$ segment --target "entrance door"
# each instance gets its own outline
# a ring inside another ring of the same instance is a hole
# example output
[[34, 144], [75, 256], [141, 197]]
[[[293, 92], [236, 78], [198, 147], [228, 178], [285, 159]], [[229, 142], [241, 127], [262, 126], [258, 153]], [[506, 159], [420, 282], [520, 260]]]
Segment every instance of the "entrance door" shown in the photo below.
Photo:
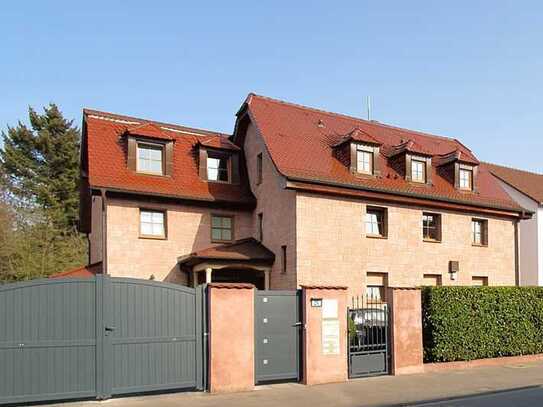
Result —
[[255, 292], [255, 379], [256, 383], [276, 381], [300, 381], [300, 366], [301, 332], [302, 324], [301, 320], [300, 291], [283, 291], [267, 290]]

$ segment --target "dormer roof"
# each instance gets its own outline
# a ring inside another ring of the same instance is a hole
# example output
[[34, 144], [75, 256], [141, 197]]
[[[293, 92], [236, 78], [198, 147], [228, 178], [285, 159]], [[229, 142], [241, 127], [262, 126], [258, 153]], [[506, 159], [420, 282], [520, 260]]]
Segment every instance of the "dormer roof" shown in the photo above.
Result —
[[382, 143], [363, 130], [357, 127], [345, 135], [336, 143], [331, 146], [336, 147], [341, 145], [347, 142], [355, 142], [368, 144], [375, 145], [382, 145]]
[[152, 123], [143, 123], [143, 124], [127, 127], [125, 134], [135, 136], [140, 136], [152, 138], [157, 139], [169, 140], [173, 140], [173, 137], [160, 129], [161, 128]]

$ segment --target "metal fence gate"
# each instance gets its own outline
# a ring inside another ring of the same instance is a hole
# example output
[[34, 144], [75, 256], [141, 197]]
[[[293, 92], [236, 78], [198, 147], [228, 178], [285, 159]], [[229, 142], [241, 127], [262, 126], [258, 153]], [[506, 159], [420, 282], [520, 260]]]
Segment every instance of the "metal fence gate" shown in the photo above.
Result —
[[348, 332], [349, 338], [348, 355], [349, 377], [352, 378], [388, 374], [390, 363], [390, 346], [389, 309], [386, 303], [368, 301], [363, 307], [348, 309]]
[[301, 297], [299, 291], [255, 291], [255, 383], [259, 383], [275, 381], [300, 381], [301, 361], [300, 355], [302, 323], [300, 318], [301, 312]]
[[61, 279], [41, 280], [0, 286], [0, 389], [0, 403], [16, 403], [81, 398], [107, 398], [113, 395], [171, 389], [203, 389], [205, 373], [205, 347], [203, 343], [204, 313], [203, 288], [194, 289], [172, 284], [125, 278], [113, 278], [100, 275], [90, 279]]

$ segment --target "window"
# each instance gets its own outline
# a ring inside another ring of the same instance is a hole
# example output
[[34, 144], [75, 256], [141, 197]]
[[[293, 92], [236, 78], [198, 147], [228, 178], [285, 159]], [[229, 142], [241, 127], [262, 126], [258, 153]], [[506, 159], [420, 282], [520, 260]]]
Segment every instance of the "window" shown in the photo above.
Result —
[[424, 183], [426, 182], [426, 163], [427, 162], [413, 159], [411, 161], [411, 180], [415, 182], [419, 182]]
[[161, 211], [146, 210], [142, 209], [140, 211], [140, 237], [164, 238], [166, 237], [165, 218], [165, 212]]
[[437, 214], [429, 213], [424, 212], [423, 215], [423, 239], [429, 241], [441, 241], [441, 215]]
[[386, 226], [386, 208], [370, 207], [369, 206], [366, 208], [365, 223], [365, 231], [367, 236], [386, 237], [387, 233]]
[[357, 153], [357, 172], [362, 173], [369, 174], [373, 174], [373, 152], [363, 150], [358, 146]]
[[423, 286], [441, 286], [442, 284], [442, 276], [438, 274], [424, 274], [423, 277]]
[[207, 180], [212, 181], [229, 182], [229, 168], [228, 170], [229, 157], [224, 155], [214, 154], [210, 152], [207, 159]]
[[281, 247], [281, 251], [282, 255], [281, 260], [281, 271], [282, 273], [286, 273], [287, 267], [287, 247], [288, 246], [284, 245], [282, 246]]
[[473, 171], [468, 169], [461, 169], [463, 168], [459, 169], [459, 188], [461, 189], [468, 190], [472, 190], [473, 180]]
[[367, 303], [381, 303], [386, 302], [387, 273], [378, 273], [368, 272], [366, 280], [366, 295]]
[[263, 165], [262, 158], [262, 153], [259, 153], [257, 156], [257, 185], [261, 184], [262, 182], [263, 175], [262, 172], [262, 163]]
[[229, 241], [233, 241], [233, 217], [231, 216], [212, 215], [211, 220], [211, 240], [215, 242]]
[[478, 276], [473, 276], [472, 279], [472, 286], [488, 286], [488, 277]]
[[258, 215], [258, 239], [259, 241], [263, 241], [263, 215], [264, 214], [260, 213]]
[[136, 170], [139, 172], [162, 175], [164, 167], [163, 166], [163, 146], [161, 145], [144, 143], [137, 143], [137, 166]]
[[487, 235], [488, 231], [488, 221], [483, 219], [472, 219], [471, 226], [472, 224], [472, 244], [479, 246], [486, 246], [488, 243]]

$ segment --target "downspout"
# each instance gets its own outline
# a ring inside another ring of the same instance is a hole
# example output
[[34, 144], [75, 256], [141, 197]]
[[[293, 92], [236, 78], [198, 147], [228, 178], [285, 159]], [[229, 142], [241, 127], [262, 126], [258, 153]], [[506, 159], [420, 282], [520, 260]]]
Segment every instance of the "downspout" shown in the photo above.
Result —
[[520, 220], [515, 218], [514, 223], [514, 228], [515, 250], [515, 284], [516, 286], [520, 286], [520, 275], [519, 254], [520, 251], [519, 246], [519, 224]]
[[100, 191], [102, 199], [102, 273], [107, 274], [108, 265], [107, 256], [107, 201], [106, 190], [103, 188], [101, 188]]

